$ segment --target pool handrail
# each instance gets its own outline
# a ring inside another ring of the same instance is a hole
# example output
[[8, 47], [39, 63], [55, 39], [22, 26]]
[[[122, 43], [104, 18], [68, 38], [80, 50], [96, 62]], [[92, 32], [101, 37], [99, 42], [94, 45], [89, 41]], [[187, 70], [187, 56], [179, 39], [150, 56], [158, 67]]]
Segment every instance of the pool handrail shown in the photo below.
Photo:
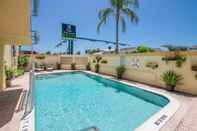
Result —
[[28, 91], [28, 95], [26, 97], [25, 110], [23, 115], [22, 120], [31, 113], [34, 107], [34, 71], [30, 71], [29, 76], [29, 86], [30, 86]]

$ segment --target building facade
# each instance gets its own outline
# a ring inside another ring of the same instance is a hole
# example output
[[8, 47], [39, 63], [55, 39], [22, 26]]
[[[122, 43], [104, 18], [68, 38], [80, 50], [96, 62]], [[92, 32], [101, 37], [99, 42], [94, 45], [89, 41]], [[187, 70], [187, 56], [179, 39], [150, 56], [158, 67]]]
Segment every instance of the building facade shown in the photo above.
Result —
[[0, 91], [5, 88], [5, 66], [9, 66], [13, 67], [17, 66], [17, 53], [18, 45], [31, 45], [32, 43], [31, 30], [31, 11], [32, 13], [31, 4], [31, 0], [1, 0], [0, 3]]

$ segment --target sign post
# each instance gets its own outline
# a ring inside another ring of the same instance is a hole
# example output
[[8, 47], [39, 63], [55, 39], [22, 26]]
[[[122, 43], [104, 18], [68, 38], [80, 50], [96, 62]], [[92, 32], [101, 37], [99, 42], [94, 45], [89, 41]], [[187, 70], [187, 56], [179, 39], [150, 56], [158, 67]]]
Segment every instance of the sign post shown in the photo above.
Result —
[[62, 23], [62, 39], [64, 40], [68, 40], [68, 54], [71, 54], [71, 56], [74, 52], [74, 40], [76, 37], [76, 26], [74, 25]]

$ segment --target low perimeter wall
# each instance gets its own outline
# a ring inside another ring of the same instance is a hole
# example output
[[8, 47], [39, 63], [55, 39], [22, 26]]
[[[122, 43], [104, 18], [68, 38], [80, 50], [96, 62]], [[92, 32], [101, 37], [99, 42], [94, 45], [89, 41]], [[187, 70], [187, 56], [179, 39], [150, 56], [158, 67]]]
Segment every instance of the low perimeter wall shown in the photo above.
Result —
[[[167, 57], [175, 55], [175, 52], [155, 52], [153, 53], [129, 54], [121, 55], [116, 55], [110, 54], [106, 55], [102, 55], [102, 59], [107, 61], [107, 63], [105, 64], [100, 63], [100, 72], [105, 74], [112, 75], [116, 75], [116, 67], [120, 65], [124, 65], [126, 67], [126, 71], [123, 77], [124, 78], [130, 80], [139, 82], [159, 87], [166, 88], [165, 83], [163, 82], [161, 77], [163, 73], [167, 71], [168, 70], [174, 70], [178, 74], [182, 75], [184, 79], [182, 80], [180, 85], [177, 85], [176, 90], [182, 92], [188, 93], [190, 94], [197, 95], [197, 80], [195, 76], [197, 72], [192, 70], [191, 67], [196, 64], [197, 64], [197, 52], [179, 52], [180, 55], [186, 57], [186, 61], [183, 63], [181, 67], [177, 67], [176, 65], [176, 61], [169, 61], [167, 62], [162, 60], [163, 57]], [[95, 68], [95, 64], [94, 62], [95, 56], [89, 56], [89, 61], [91, 64], [91, 68], [94, 72]], [[157, 63], [159, 67], [155, 69], [149, 68], [145, 65], [150, 62]]]
[[[52, 55], [35, 55], [33, 56], [34, 62], [38, 65], [47, 65], [45, 66], [53, 67], [55, 70], [57, 67], [58, 62], [61, 65], [61, 69], [71, 69], [71, 65], [72, 63], [76, 63], [76, 69], [83, 70], [84, 70], [88, 62], [88, 57], [86, 56], [80, 56], [78, 55], [74, 56], [64, 55], [66, 56]], [[27, 70], [30, 70], [31, 68], [31, 56], [29, 55], [25, 55], [28, 56], [30, 61], [28, 67], [27, 65]]]
[[[179, 52], [180, 55], [186, 57], [186, 61], [183, 63], [181, 67], [177, 67], [176, 65], [176, 61], [171, 61], [165, 62], [167, 61], [162, 60], [162, 58], [172, 56], [173, 56], [178, 52], [155, 52], [151, 53], [131, 54], [118, 55], [112, 54], [101, 55], [103, 61], [104, 60], [108, 62], [104, 64], [100, 63], [100, 73], [102, 73], [110, 75], [116, 75], [116, 69], [119, 65], [123, 65], [126, 67], [126, 71], [123, 77], [125, 79], [147, 84], [162, 88], [166, 88], [165, 83], [163, 82], [161, 77], [163, 73], [169, 70], [173, 70], [178, 74], [182, 75], [183, 76], [183, 80], [182, 80], [180, 85], [177, 85], [176, 90], [182, 92], [188, 93], [190, 94], [197, 95], [197, 79], [195, 76], [197, 73], [197, 71], [194, 71], [190, 68], [194, 65], [197, 65], [197, 52]], [[94, 62], [96, 55], [84, 56], [78, 56], [80, 55], [72, 56], [64, 56], [44, 55], [34, 55], [34, 61], [38, 64], [43, 64], [47, 65], [52, 66], [55, 68], [57, 67], [57, 63], [61, 63], [61, 69], [70, 69], [71, 65], [71, 63], [76, 63], [76, 68], [82, 70], [84, 70], [89, 61], [90, 65], [91, 63], [91, 67], [92, 71], [95, 71], [95, 64]], [[153, 69], [146, 66], [148, 62], [156, 63], [158, 66], [158, 68]], [[29, 69], [31, 64], [29, 64], [28, 70]]]

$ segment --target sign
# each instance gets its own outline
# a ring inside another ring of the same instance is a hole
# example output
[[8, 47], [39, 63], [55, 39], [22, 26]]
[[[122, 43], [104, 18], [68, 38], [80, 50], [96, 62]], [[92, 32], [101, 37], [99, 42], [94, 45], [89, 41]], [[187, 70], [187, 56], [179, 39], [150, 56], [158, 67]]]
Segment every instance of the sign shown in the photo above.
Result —
[[76, 37], [76, 26], [74, 25], [68, 24], [64, 24], [63, 22], [62, 27], [62, 38], [65, 39], [75, 39]]

